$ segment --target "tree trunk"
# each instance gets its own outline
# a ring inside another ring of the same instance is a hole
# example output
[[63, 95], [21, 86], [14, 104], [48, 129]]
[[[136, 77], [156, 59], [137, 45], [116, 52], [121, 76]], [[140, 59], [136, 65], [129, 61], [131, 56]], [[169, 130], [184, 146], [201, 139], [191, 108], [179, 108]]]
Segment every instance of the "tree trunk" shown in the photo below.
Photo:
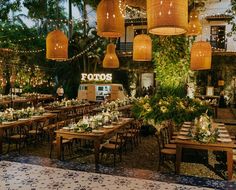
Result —
[[[87, 23], [86, 25], [87, 19], [87, 15], [86, 4], [86, 0], [83, 0], [83, 21], [84, 25], [83, 32], [84, 39], [87, 35]], [[84, 72], [88, 71], [87, 64], [87, 57], [86, 59], [87, 55], [85, 53], [83, 56], [84, 71]]]
[[72, 35], [73, 26], [72, 15], [72, 4], [71, 0], [67, 1], [69, 2], [69, 22], [68, 20], [69, 31], [68, 38], [71, 39]]

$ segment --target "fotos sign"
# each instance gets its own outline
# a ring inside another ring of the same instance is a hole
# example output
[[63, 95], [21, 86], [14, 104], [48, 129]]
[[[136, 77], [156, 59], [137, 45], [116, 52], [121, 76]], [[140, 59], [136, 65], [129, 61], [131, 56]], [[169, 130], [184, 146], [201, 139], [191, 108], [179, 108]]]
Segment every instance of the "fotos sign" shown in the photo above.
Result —
[[81, 81], [84, 82], [93, 82], [91, 81], [98, 82], [112, 82], [112, 74], [110, 73], [106, 74], [102, 73], [82, 73], [81, 76]]

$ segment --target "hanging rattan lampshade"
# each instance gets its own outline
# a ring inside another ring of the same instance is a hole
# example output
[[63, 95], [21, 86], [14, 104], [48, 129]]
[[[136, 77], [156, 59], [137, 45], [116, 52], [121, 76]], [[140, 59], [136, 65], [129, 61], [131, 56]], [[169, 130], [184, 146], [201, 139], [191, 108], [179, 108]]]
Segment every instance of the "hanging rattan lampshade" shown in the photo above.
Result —
[[125, 28], [124, 22], [124, 18], [121, 13], [121, 11], [119, 7], [119, 0], [101, 0], [97, 8], [97, 32], [99, 36], [103, 37], [116, 38], [120, 37], [124, 34]]
[[107, 45], [106, 55], [105, 56], [103, 62], [103, 68], [119, 68], [119, 61], [115, 51], [116, 47], [113, 43], [111, 43]]
[[68, 59], [68, 40], [65, 34], [59, 30], [55, 30], [51, 32], [47, 35], [46, 42], [46, 57], [47, 59], [56, 60], [63, 60]]
[[186, 34], [189, 36], [196, 36], [202, 33], [202, 26], [199, 20], [199, 14], [197, 10], [195, 9], [193, 9], [190, 14], [189, 22], [188, 27], [188, 32]]
[[197, 42], [193, 43], [193, 45], [191, 49], [191, 70], [206, 70], [211, 69], [212, 51], [212, 49], [210, 43], [202, 41]]
[[133, 60], [136, 61], [151, 61], [152, 59], [152, 41], [150, 37], [148, 35], [144, 34], [140, 34], [135, 37], [133, 43]]
[[218, 82], [218, 86], [224, 86], [224, 82], [225, 83], [223, 79], [219, 79]]
[[147, 13], [148, 31], [153, 34], [160, 35], [178, 35], [183, 34], [187, 32], [188, 20], [188, 0], [147, 0]]

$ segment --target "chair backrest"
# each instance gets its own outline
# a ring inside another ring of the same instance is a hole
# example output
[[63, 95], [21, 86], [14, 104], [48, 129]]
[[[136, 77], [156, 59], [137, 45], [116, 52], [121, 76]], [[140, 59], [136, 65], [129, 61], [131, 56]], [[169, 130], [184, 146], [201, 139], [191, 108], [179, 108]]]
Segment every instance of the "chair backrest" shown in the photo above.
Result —
[[170, 141], [169, 137], [168, 130], [167, 126], [164, 126], [164, 127], [160, 129], [160, 137], [161, 147], [163, 148], [166, 143], [167, 145]]
[[116, 134], [116, 140], [115, 147], [116, 149], [118, 144], [120, 148], [124, 145], [125, 138], [124, 138], [126, 133], [128, 132], [125, 131], [118, 131]]
[[164, 147], [164, 145], [162, 141], [160, 135], [161, 137], [160, 132], [157, 131], [155, 134], [155, 136], [157, 140], [158, 150], [160, 155], [161, 148], [162, 150]]

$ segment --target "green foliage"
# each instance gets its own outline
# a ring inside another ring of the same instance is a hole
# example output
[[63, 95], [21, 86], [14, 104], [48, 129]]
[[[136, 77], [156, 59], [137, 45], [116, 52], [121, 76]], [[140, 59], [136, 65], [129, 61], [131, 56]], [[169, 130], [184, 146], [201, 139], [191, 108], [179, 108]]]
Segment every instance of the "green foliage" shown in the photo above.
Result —
[[8, 20], [8, 13], [9, 15], [10, 11], [14, 11], [12, 12], [20, 10], [20, 0], [16, 0], [12, 2], [11, 0], [1, 0], [0, 3], [0, 19], [3, 20]]
[[190, 59], [189, 43], [188, 39], [184, 36], [169, 36], [167, 37], [156, 37], [153, 39], [154, 49], [154, 57], [155, 69], [157, 78], [156, 78], [160, 85], [160, 90], [164, 90], [165, 92], [169, 91], [172, 96], [176, 93], [177, 96], [183, 91], [186, 81], [188, 75]]
[[192, 121], [197, 117], [198, 117], [207, 111], [208, 111], [208, 115], [213, 115], [213, 111], [212, 108], [203, 102], [197, 99], [182, 98], [170, 96], [166, 97], [162, 97], [159, 95], [157, 95], [151, 98], [152, 99], [145, 97], [140, 99], [135, 102], [134, 103], [132, 110], [133, 113], [136, 118], [143, 119], [147, 121], [153, 120], [156, 123], [160, 123], [163, 121], [167, 120], [171, 120], [175, 122], [176, 124], [180, 124], [184, 122], [185, 121]]

